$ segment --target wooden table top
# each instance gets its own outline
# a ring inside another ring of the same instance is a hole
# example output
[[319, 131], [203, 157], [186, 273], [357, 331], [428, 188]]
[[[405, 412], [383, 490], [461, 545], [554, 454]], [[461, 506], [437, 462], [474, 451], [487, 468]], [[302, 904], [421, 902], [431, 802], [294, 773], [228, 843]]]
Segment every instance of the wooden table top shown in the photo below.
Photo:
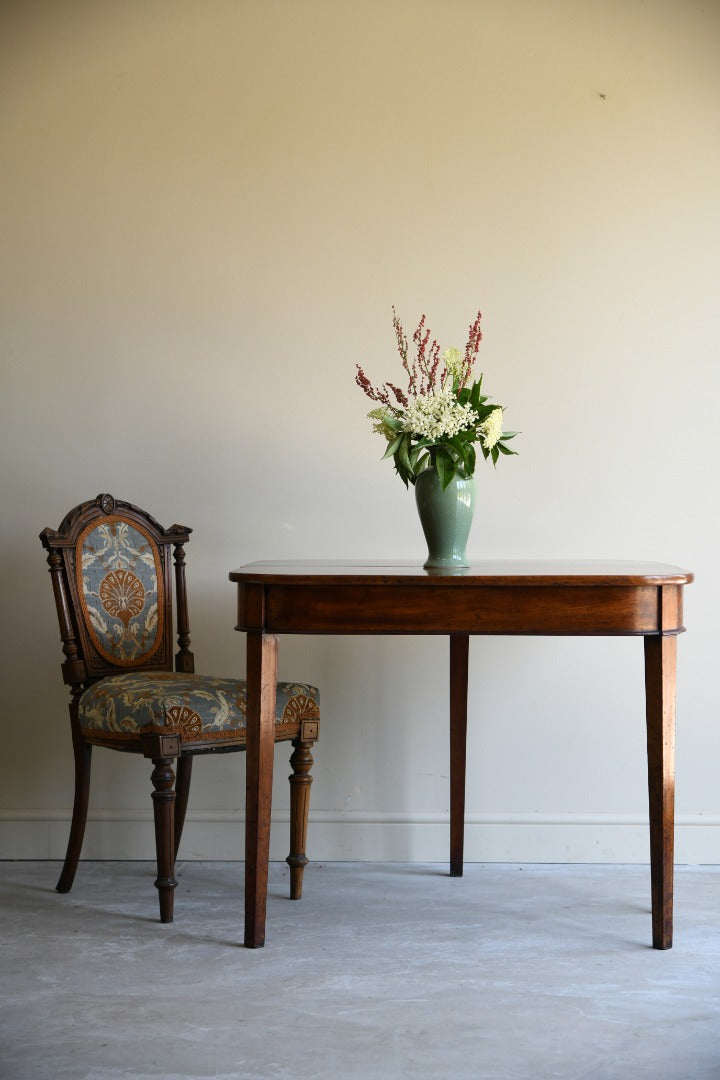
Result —
[[260, 561], [241, 566], [229, 574], [230, 580], [238, 583], [302, 585], [406, 585], [439, 580], [448, 585], [519, 586], [523, 585], [572, 586], [600, 586], [685, 585], [693, 581], [693, 574], [676, 566], [648, 561], [604, 560], [541, 560], [512, 559], [475, 561], [467, 568], [454, 568], [450, 570], [424, 570], [420, 563], [403, 561], [349, 560]]

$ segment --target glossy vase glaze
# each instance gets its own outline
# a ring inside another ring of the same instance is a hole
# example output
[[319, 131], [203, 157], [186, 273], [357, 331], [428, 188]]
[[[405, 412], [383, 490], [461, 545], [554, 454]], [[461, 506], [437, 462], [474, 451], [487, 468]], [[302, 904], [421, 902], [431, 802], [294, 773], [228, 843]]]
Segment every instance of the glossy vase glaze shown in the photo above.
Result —
[[424, 565], [425, 569], [463, 568], [468, 566], [466, 548], [473, 517], [475, 492], [475, 478], [466, 479], [455, 476], [444, 491], [436, 470], [429, 467], [418, 476], [415, 486], [415, 494], [417, 507], [428, 548], [428, 557]]

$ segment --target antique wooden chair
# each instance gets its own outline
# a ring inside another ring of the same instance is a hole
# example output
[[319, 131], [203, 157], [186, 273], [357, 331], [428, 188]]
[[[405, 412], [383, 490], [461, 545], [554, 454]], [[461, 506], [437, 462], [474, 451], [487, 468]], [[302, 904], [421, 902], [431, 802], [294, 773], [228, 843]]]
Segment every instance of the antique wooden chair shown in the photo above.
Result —
[[[74, 809], [66, 857], [56, 890], [70, 891], [79, 860], [87, 817], [92, 746], [143, 754], [153, 762], [152, 780], [161, 922], [172, 922], [175, 860], [183, 831], [194, 755], [241, 750], [246, 747], [246, 684], [240, 680], [195, 675], [189, 632], [184, 549], [192, 530], [184, 526], [161, 527], [149, 514], [106, 493], [69, 511], [57, 531], [46, 527], [39, 537], [47, 552], [65, 659], [60, 667], [72, 696], [69, 706], [75, 765]], [[292, 899], [301, 898], [311, 778], [312, 746], [319, 734], [319, 696], [316, 688], [303, 683], [277, 683], [276, 741], [292, 740], [290, 872]], [[172, 561], [174, 565], [178, 647], [173, 670]]]

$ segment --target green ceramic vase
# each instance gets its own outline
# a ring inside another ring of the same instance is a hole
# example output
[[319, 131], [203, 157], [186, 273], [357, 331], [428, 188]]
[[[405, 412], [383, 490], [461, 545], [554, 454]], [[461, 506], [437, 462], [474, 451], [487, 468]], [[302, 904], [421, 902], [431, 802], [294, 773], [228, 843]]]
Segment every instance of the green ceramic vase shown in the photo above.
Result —
[[436, 470], [431, 467], [424, 470], [416, 479], [415, 494], [417, 507], [428, 548], [428, 557], [424, 565], [425, 569], [447, 569], [468, 567], [466, 548], [473, 517], [475, 490], [474, 478], [466, 479], [455, 476], [444, 491]]

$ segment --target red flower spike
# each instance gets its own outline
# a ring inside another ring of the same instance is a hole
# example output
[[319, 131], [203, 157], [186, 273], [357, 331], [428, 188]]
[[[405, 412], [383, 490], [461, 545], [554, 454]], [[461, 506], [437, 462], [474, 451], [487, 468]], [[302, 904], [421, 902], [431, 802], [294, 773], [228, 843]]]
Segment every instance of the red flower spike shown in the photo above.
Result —
[[389, 382], [385, 384], [394, 394], [398, 402], [403, 408], [407, 408], [409, 403], [407, 397], [402, 390], [393, 384]]

